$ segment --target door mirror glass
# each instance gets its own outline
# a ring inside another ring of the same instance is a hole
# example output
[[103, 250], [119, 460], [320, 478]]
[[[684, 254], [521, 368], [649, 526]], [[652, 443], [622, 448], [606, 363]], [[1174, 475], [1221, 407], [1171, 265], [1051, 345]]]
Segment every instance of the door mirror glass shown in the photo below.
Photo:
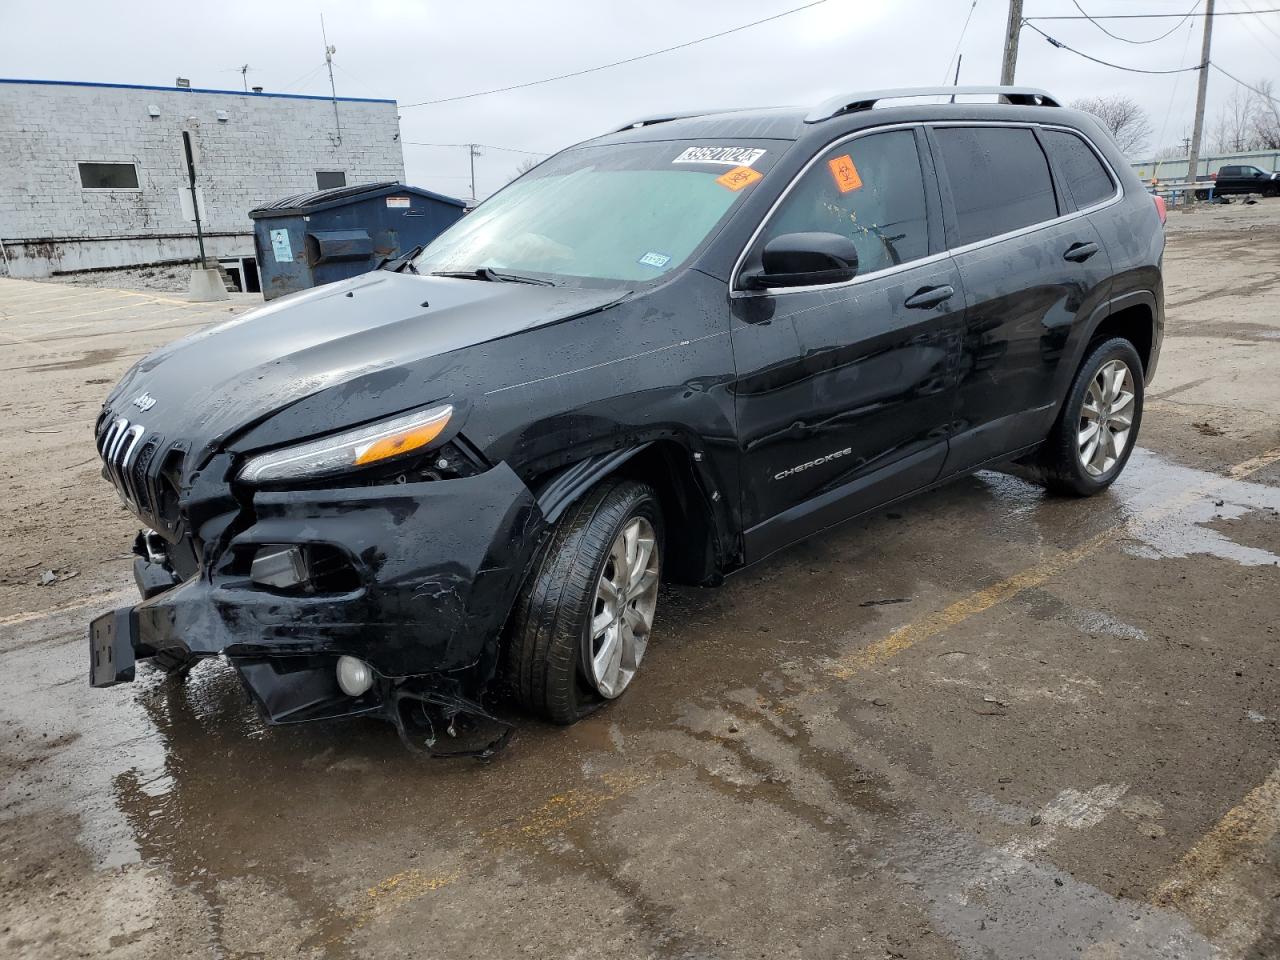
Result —
[[743, 278], [752, 289], [801, 286], [840, 283], [851, 279], [856, 275], [858, 262], [857, 250], [852, 240], [839, 234], [822, 232], [785, 233], [767, 242], [761, 253], [762, 270]]

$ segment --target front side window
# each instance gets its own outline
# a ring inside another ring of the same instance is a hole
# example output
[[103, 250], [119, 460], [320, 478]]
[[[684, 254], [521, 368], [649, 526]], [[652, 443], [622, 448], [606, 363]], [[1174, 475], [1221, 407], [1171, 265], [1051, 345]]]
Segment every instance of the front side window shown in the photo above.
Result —
[[835, 233], [852, 239], [858, 253], [857, 275], [862, 276], [915, 260], [928, 255], [928, 234], [924, 181], [913, 131], [899, 130], [854, 138], [829, 149], [802, 176], [769, 221], [756, 244], [757, 255], [769, 241], [784, 234], [812, 232]]
[[139, 188], [139, 184], [136, 166], [132, 163], [90, 162], [79, 162], [78, 166], [82, 189], [128, 189], [135, 190]]
[[1056, 218], [1059, 212], [1047, 160], [1031, 129], [1011, 127], [938, 127], [934, 132], [942, 164], [949, 182], [956, 221], [956, 246], [973, 243]]
[[1063, 131], [1045, 130], [1042, 135], [1046, 148], [1054, 158], [1078, 209], [1085, 209], [1114, 195], [1116, 190], [1114, 182], [1095, 152], [1077, 135]]
[[768, 173], [786, 142], [729, 140], [713, 142], [665, 141], [592, 145], [571, 148], [539, 165], [464, 217], [429, 244], [413, 265], [420, 273], [473, 272], [483, 268], [538, 277], [569, 285], [612, 286], [656, 279], [683, 264]]

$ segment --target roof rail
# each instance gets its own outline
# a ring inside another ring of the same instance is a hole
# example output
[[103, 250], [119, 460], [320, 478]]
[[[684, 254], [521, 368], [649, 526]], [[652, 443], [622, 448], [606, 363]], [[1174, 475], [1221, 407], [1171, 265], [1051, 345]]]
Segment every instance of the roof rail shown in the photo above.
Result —
[[721, 111], [698, 110], [683, 112], [672, 112], [648, 116], [636, 120], [616, 129], [610, 132], [617, 133], [632, 129], [640, 128], [661, 123], [683, 119], [687, 119]]
[[740, 106], [715, 109], [708, 109], [662, 113], [641, 118], [609, 132], [617, 133], [662, 123], [711, 115], [751, 111], [753, 108]]
[[1037, 88], [1005, 86], [940, 86], [931, 87], [891, 89], [839, 95], [826, 99], [809, 111], [805, 118], [805, 123], [816, 123], [842, 114], [870, 109], [880, 100], [902, 98], [984, 94], [1001, 96], [1014, 105], [1060, 107], [1058, 100], [1045, 91]]

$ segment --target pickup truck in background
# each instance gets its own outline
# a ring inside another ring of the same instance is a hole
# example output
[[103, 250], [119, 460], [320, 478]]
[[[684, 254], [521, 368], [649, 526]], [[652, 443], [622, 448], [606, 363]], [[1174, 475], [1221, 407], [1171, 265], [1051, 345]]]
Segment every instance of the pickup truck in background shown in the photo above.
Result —
[[[1212, 176], [1213, 186], [1213, 195], [1218, 196], [1256, 194], [1273, 197], [1280, 196], [1280, 173], [1264, 171], [1258, 167], [1250, 165], [1228, 165], [1221, 168]], [[1207, 198], [1209, 194], [1205, 190], [1200, 198]]]

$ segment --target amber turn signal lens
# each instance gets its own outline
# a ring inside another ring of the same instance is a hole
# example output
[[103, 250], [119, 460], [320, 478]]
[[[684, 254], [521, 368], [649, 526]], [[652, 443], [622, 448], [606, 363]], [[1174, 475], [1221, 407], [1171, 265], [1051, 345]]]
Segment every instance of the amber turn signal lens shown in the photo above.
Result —
[[375, 440], [355, 448], [355, 466], [365, 465], [403, 454], [426, 445], [439, 436], [449, 422], [451, 410], [435, 419]]

